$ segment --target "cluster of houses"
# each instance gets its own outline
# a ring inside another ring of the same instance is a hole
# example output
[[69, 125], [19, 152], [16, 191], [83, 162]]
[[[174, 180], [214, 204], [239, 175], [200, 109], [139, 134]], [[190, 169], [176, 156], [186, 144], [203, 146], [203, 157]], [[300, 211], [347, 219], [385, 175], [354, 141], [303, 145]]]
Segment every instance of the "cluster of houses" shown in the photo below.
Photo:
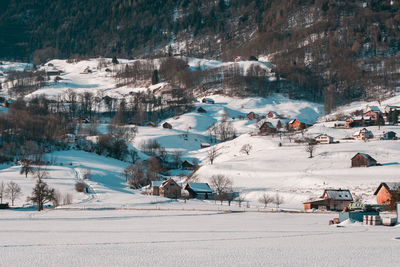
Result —
[[214, 192], [207, 183], [188, 183], [184, 186], [181, 184], [177, 183], [174, 179], [170, 178], [170, 179], [163, 181], [152, 181], [150, 185], [150, 194], [156, 196], [161, 196], [171, 198], [177, 198], [181, 197], [184, 192], [182, 191], [186, 191], [188, 196], [191, 198], [206, 199], [212, 199], [216, 196]]

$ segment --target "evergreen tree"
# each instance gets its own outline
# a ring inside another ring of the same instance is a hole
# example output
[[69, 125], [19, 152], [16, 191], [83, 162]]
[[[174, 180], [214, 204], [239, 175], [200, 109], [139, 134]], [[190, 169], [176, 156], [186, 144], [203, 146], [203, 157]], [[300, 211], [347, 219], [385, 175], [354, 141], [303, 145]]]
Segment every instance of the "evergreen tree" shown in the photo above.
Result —
[[152, 79], [152, 83], [153, 85], [159, 83], [159, 80], [158, 71], [156, 68], [153, 72]]

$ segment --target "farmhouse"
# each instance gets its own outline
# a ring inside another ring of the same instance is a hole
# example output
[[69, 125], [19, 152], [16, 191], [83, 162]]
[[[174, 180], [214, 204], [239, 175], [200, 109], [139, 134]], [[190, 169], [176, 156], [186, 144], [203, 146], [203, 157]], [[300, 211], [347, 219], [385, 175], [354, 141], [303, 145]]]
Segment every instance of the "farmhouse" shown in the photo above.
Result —
[[162, 126], [164, 127], [162, 128], [168, 129], [172, 129], [172, 125], [167, 122], [165, 122]]
[[162, 196], [170, 198], [177, 198], [181, 196], [181, 186], [175, 182], [176, 181], [171, 178], [161, 183], [163, 184], [161, 184], [159, 187], [159, 195]]
[[270, 118], [279, 118], [279, 114], [274, 111], [270, 111], [269, 113], [268, 111], [267, 117]]
[[182, 163], [182, 169], [187, 170], [193, 170], [195, 169], [195, 165], [186, 160]]
[[353, 138], [356, 140], [365, 140], [373, 137], [372, 133], [365, 128], [361, 129], [360, 131], [356, 132], [353, 134]]
[[363, 114], [365, 118], [366, 117], [370, 117], [370, 120], [376, 121], [382, 113], [378, 106], [367, 106], [366, 109]]
[[248, 113], [246, 117], [247, 117], [248, 120], [252, 120], [260, 118], [259, 117], [259, 116], [253, 112], [249, 112], [251, 113]]
[[375, 166], [377, 165], [377, 161], [369, 155], [364, 153], [357, 153], [351, 160], [351, 167], [364, 167]]
[[192, 198], [208, 199], [213, 197], [214, 195], [213, 190], [209, 187], [208, 183], [188, 183], [185, 188], [189, 193], [189, 196]]
[[318, 143], [323, 144], [329, 144], [333, 142], [333, 137], [329, 136], [325, 134], [321, 134], [317, 136], [316, 135], [315, 139]]
[[358, 116], [356, 117], [349, 117], [345, 119], [345, 128], [349, 128], [361, 126], [365, 125], [365, 120], [362, 116]]
[[277, 131], [275, 127], [269, 122], [264, 122], [259, 129], [260, 134], [266, 134], [275, 133]]
[[288, 129], [291, 130], [299, 130], [304, 129], [308, 126], [307, 124], [296, 119], [292, 120], [288, 123]]
[[335, 189], [325, 189], [323, 195], [319, 198], [321, 199], [313, 201], [305, 202], [304, 205], [304, 209], [307, 210], [314, 209], [329, 210], [333, 210], [340, 211], [342, 210], [350, 204], [353, 200], [352, 196], [349, 190]]
[[400, 182], [382, 182], [378, 187], [375, 192], [374, 195], [376, 196], [377, 204], [382, 205], [387, 205], [391, 204], [391, 202], [395, 194], [399, 195], [400, 191]]
[[215, 104], [215, 101], [213, 99], [209, 98], [203, 98], [202, 101], [204, 103], [211, 104]]

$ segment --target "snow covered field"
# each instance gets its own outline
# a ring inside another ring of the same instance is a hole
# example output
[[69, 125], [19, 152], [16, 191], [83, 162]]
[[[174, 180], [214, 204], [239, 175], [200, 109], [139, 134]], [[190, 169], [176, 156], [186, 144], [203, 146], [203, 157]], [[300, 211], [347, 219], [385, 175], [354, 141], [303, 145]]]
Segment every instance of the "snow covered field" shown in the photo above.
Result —
[[28, 211], [0, 211], [1, 238], [0, 243], [0, 266], [185, 266], [322, 266], [399, 266], [400, 234], [400, 227], [349, 225], [342, 227], [328, 226], [328, 221], [334, 215], [318, 214], [248, 213], [194, 212], [113, 210], [90, 211], [86, 210], [52, 210], [39, 213]]

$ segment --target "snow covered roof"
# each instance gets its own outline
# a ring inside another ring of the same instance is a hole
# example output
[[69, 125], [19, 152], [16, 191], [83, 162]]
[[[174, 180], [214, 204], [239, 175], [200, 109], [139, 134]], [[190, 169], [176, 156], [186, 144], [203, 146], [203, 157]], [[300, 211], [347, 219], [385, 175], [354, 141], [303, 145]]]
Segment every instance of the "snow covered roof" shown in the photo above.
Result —
[[354, 158], [359, 154], [363, 157], [368, 160], [375, 161], [375, 162], [377, 161], [368, 154], [362, 153], [357, 153], [352, 159]]
[[366, 111], [368, 111], [381, 112], [380, 108], [376, 106], [367, 106]]
[[400, 188], [400, 182], [382, 182], [378, 187], [375, 192], [374, 195], [377, 195], [383, 185], [388, 191], [392, 191], [399, 190]]
[[151, 185], [156, 187], [160, 187], [162, 185], [163, 181], [151, 181]]
[[211, 193], [214, 191], [209, 187], [208, 183], [188, 183], [189, 187], [194, 191], [197, 193]]
[[324, 192], [323, 197], [328, 199], [339, 200], [352, 201], [353, 199], [351, 194], [349, 190], [335, 189], [326, 189]]

